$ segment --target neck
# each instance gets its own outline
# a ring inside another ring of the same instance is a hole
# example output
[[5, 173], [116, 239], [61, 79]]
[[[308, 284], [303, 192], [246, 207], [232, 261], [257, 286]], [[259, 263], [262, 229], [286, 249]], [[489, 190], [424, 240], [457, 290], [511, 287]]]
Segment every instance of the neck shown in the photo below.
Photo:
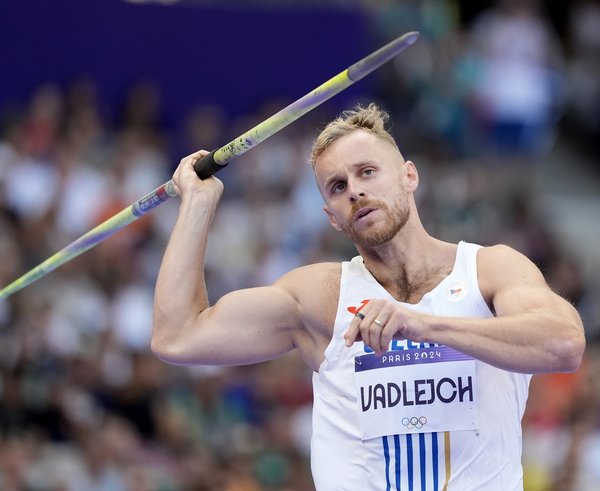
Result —
[[439, 240], [429, 235], [419, 223], [407, 224], [394, 239], [383, 245], [373, 248], [357, 247], [367, 268], [377, 281], [396, 299], [404, 302], [417, 303], [425, 293], [433, 288], [450, 273], [454, 264], [456, 249], [456, 245]]

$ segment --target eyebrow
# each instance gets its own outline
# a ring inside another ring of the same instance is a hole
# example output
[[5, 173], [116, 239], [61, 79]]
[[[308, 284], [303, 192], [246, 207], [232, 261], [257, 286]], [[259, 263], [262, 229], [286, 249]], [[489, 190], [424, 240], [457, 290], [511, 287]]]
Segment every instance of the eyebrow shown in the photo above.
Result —
[[333, 175], [335, 176], [332, 176], [325, 181], [323, 186], [325, 191], [328, 191], [333, 183], [338, 181], [342, 179], [337, 175]]
[[[355, 170], [362, 167], [366, 165], [376, 165], [376, 163], [368, 160], [359, 161], [349, 165], [352, 168], [350, 169]], [[337, 181], [342, 180], [339, 174], [335, 174], [327, 179], [324, 184], [324, 189], [327, 190], [331, 185], [333, 183]]]

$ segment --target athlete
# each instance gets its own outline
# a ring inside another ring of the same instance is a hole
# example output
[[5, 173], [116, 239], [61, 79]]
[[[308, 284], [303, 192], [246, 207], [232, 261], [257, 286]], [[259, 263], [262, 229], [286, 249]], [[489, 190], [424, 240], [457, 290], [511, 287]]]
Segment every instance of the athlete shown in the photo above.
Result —
[[344, 112], [321, 132], [314, 144], [311, 160], [330, 224], [353, 240], [360, 254], [348, 262], [311, 264], [291, 271], [269, 286], [232, 291], [210, 306], [202, 268], [209, 230], [224, 185], [214, 176], [200, 181], [192, 168], [195, 161], [208, 152], [200, 151], [182, 159], [173, 177], [181, 202], [178, 218], [164, 256], [156, 286], [152, 348], [157, 357], [171, 364], [243, 365], [273, 359], [296, 348], [313, 372], [314, 401], [311, 464], [316, 488], [320, 491], [341, 490], [437, 489], [510, 491], [523, 489], [521, 459], [521, 422], [532, 373], [575, 371], [580, 364], [585, 345], [582, 322], [573, 306], [550, 289], [538, 268], [523, 255], [504, 245], [484, 247], [464, 242], [449, 243], [430, 236], [421, 224], [414, 197], [420, 179], [414, 162], [404, 159], [386, 126], [388, 115], [373, 104]]

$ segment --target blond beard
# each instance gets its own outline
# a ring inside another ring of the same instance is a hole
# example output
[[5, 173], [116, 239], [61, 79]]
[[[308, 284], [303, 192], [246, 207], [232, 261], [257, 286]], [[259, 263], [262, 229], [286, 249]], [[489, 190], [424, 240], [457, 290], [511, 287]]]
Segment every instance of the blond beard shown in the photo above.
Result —
[[[380, 211], [384, 211], [385, 217], [377, 222], [370, 225], [363, 231], [356, 230], [352, 222], [341, 227], [343, 232], [359, 247], [372, 248], [382, 245], [393, 239], [406, 224], [410, 215], [410, 209], [406, 200], [404, 202], [398, 201], [390, 208], [387, 204], [379, 202], [374, 203]], [[354, 208], [351, 213], [351, 217], [359, 207], [371, 205], [373, 203], [362, 203]]]

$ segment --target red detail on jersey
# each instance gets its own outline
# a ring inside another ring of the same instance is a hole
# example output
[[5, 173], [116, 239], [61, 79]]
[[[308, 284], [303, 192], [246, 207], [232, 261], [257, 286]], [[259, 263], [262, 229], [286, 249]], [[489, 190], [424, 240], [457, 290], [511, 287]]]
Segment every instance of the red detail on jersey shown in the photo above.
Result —
[[362, 299], [361, 304], [359, 307], [351, 306], [346, 309], [351, 313], [355, 315], [358, 312], [364, 308], [369, 301], [369, 299], [365, 300], [363, 300]]

